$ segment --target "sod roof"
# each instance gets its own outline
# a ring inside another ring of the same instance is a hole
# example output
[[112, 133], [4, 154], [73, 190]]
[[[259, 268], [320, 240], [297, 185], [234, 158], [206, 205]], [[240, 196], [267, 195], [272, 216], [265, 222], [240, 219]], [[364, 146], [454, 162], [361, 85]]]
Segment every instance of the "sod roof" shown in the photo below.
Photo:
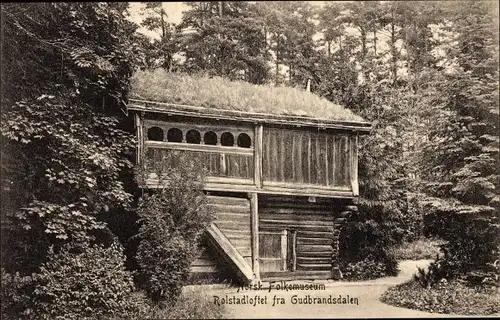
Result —
[[132, 104], [138, 101], [154, 103], [157, 112], [163, 108], [173, 111], [177, 108], [190, 107], [195, 108], [200, 113], [222, 113], [226, 111], [230, 114], [242, 117], [256, 115], [263, 117], [267, 115], [271, 118], [276, 119], [282, 117], [290, 119], [309, 119], [316, 123], [321, 122], [339, 122], [366, 127], [370, 125], [365, 120], [348, 109], [302, 89], [286, 87], [278, 87], [263, 85], [256, 85], [241, 81], [231, 81], [220, 77], [194, 76], [177, 73], [169, 73], [161, 69], [151, 71], [137, 71], [131, 79], [131, 87], [130, 96]]

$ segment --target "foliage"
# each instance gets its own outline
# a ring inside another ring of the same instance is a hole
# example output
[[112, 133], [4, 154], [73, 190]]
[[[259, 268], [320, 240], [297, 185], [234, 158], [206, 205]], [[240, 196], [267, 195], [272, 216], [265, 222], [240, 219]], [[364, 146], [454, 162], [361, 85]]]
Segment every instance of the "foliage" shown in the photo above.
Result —
[[395, 258], [398, 260], [409, 260], [432, 259], [436, 259], [439, 255], [439, 247], [442, 243], [442, 241], [426, 238], [422, 237], [422, 238], [409, 242], [405, 241], [394, 249]]
[[468, 212], [462, 213], [451, 210], [447, 212], [439, 212], [430, 214], [426, 217], [429, 221], [426, 227], [434, 233], [442, 237], [446, 242], [441, 245], [442, 255], [430, 268], [433, 272], [433, 278], [435, 282], [443, 278], [449, 279], [458, 278], [464, 278], [474, 283], [484, 283], [493, 281], [496, 285], [500, 285], [500, 269], [494, 267], [498, 262], [500, 257], [499, 240], [499, 230], [495, 223], [495, 218], [490, 215], [479, 216]]
[[1, 130], [4, 144], [2, 150], [2, 194], [7, 203], [2, 205], [2, 215], [12, 217], [15, 227], [32, 231], [34, 244], [47, 238], [54, 244], [70, 241], [87, 241], [93, 239], [92, 231], [105, 227], [95, 216], [114, 207], [127, 207], [130, 197], [119, 180], [121, 174], [132, 166], [126, 157], [131, 153], [133, 138], [119, 127], [117, 117], [133, 66], [127, 56], [133, 53], [127, 37], [133, 31], [123, 17], [125, 8], [119, 4], [43, 3], [38, 4], [9, 4], [2, 7], [2, 27], [6, 41], [4, 45], [3, 64], [6, 77], [2, 76], [3, 106]]
[[433, 287], [423, 287], [415, 281], [412, 281], [393, 287], [384, 293], [381, 299], [384, 303], [400, 307], [413, 309], [436, 313], [460, 315], [479, 315], [483, 316], [497, 314], [500, 310], [500, 292], [498, 288], [486, 288], [478, 286], [473, 287], [467, 286], [460, 282], [452, 281], [453, 282], [442, 281]]
[[146, 54], [150, 54], [148, 66], [146, 67], [153, 68], [160, 66], [169, 71], [173, 69], [175, 61], [173, 56], [177, 49], [177, 34], [175, 33], [176, 29], [171, 24], [167, 22], [167, 14], [161, 2], [146, 2], [143, 12], [146, 16], [142, 22], [141, 25], [152, 31], [160, 31], [160, 35], [159, 39], [153, 39], [149, 42], [144, 42]]
[[107, 317], [105, 319], [115, 320], [128, 319], [228, 319], [227, 312], [225, 305], [218, 306], [214, 304], [208, 292], [199, 289], [195, 291], [189, 290], [183, 290], [175, 304], [171, 306], [152, 304], [150, 300], [141, 292], [133, 295], [134, 304], [140, 306], [136, 310], [118, 315]]
[[[314, 65], [317, 57], [313, 36], [317, 30], [314, 21], [316, 13], [315, 7], [306, 1], [295, 1], [293, 2], [256, 2], [254, 9], [259, 15], [264, 25], [264, 30], [266, 37], [265, 41], [269, 50], [273, 52], [274, 72], [274, 82], [276, 86], [285, 83], [292, 86], [306, 88], [307, 80], [315, 77], [315, 69]], [[288, 75], [288, 79], [282, 76], [281, 71], [283, 65]]]
[[347, 224], [343, 229], [341, 234], [340, 243], [341, 270], [347, 279], [369, 279], [384, 276], [397, 275], [397, 262], [391, 249], [391, 239], [389, 235], [389, 230], [379, 223], [381, 219], [367, 217], [363, 211], [359, 215], [350, 218]]
[[59, 252], [49, 251], [47, 261], [43, 263], [38, 273], [31, 276], [22, 277], [17, 273], [13, 275], [3, 273], [2, 277], [6, 282], [2, 281], [2, 302], [6, 304], [2, 313], [7, 316], [16, 318], [19, 316], [30, 319], [53, 319], [60, 318], [69, 319], [92, 318], [132, 311], [136, 306], [128, 299], [134, 287], [130, 273], [124, 269], [124, 264], [125, 257], [119, 244], [115, 242], [107, 248], [99, 245], [85, 246], [64, 245]]
[[189, 277], [191, 264], [197, 255], [201, 235], [213, 218], [213, 213], [209, 206], [202, 190], [203, 173], [196, 161], [182, 154], [170, 154], [171, 158], [164, 161], [169, 164], [173, 161], [179, 165], [168, 165], [162, 166], [165, 171], [157, 173], [160, 181], [164, 180], [163, 187], [145, 194], [140, 201], [138, 209], [141, 224], [138, 236], [140, 240], [136, 256], [139, 266], [139, 274], [142, 280], [142, 285], [150, 298], [156, 302], [164, 301], [171, 305], [175, 302]]
[[191, 292], [186, 290], [186, 291], [182, 293], [174, 306], [164, 311], [164, 316], [158, 316], [155, 318], [176, 319], [223, 319], [227, 318], [227, 312], [224, 305], [220, 306], [213, 304], [212, 297], [208, 292], [198, 291]]
[[[7, 247], [2, 246], [2, 255], [9, 258], [1, 262], [8, 273], [16, 275], [13, 284], [11, 296], [24, 296], [29, 290], [30, 304], [21, 303], [12, 316], [16, 317], [29, 312], [35, 317], [68, 316], [75, 318], [92, 315], [121, 311], [127, 303], [125, 297], [132, 288], [129, 274], [123, 268], [124, 257], [102, 218], [115, 209], [126, 209], [132, 196], [126, 191], [122, 180], [132, 166], [127, 157], [131, 156], [134, 138], [124, 130], [121, 118], [128, 88], [128, 79], [142, 55], [134, 37], [135, 25], [125, 19], [128, 5], [124, 3], [104, 3], [94, 4], [78, 3], [12, 3], [1, 6], [2, 50], [2, 117], [1, 127], [2, 139], [1, 159], [2, 227], [8, 234]], [[83, 252], [77, 253], [73, 248], [80, 248]]]
[[18, 319], [21, 317], [29, 317], [32, 313], [33, 304], [31, 300], [31, 296], [36, 285], [36, 274], [23, 276], [19, 272], [9, 273], [3, 268], [1, 270], [1, 293], [0, 297], [2, 302], [1, 307], [1, 317], [4, 319]]
[[430, 124], [429, 139], [422, 150], [421, 159], [422, 176], [421, 189], [421, 200], [428, 213], [425, 220], [427, 232], [441, 237], [448, 241], [442, 246], [443, 256], [432, 267], [436, 276], [436, 281], [443, 277], [447, 279], [467, 277], [470, 281], [482, 281], [498, 275], [497, 271], [491, 271], [491, 265], [500, 258], [500, 207], [498, 161], [498, 40], [491, 32], [493, 13], [486, 3], [467, 2], [456, 6], [444, 7], [451, 22], [448, 29], [454, 34], [453, 42], [446, 49], [453, 58], [450, 72], [433, 76], [431, 81], [438, 93], [428, 99], [432, 107], [425, 111], [434, 113]]
[[387, 276], [393, 276], [397, 274], [397, 262], [394, 260], [389, 263], [385, 263], [380, 261], [380, 259], [375, 260], [367, 258], [368, 259], [358, 260], [353, 262], [347, 263], [344, 262], [345, 265], [342, 269], [343, 277], [348, 280], [366, 280], [379, 278]]
[[18, 155], [27, 160], [36, 159], [36, 164], [28, 164], [17, 169], [18, 159], [11, 159], [16, 170], [24, 169], [13, 173], [25, 176], [21, 179], [12, 180], [11, 184], [22, 183], [23, 187], [31, 191], [26, 205], [19, 209], [15, 216], [25, 230], [37, 229], [55, 238], [71, 241], [83, 241], [91, 238], [91, 231], [105, 227], [95, 218], [100, 212], [107, 211], [109, 207], [124, 205], [129, 201], [130, 195], [125, 192], [122, 183], [118, 181], [120, 170], [131, 167], [131, 163], [122, 155], [131, 152], [132, 137], [117, 128], [118, 119], [93, 113], [86, 104], [81, 104], [75, 99], [59, 99], [54, 96], [43, 95], [34, 100], [17, 102], [2, 123], [2, 131], [5, 137], [17, 143], [18, 148], [12, 156]]
[[188, 2], [190, 9], [185, 12], [178, 29], [188, 30], [178, 36], [179, 51], [186, 57], [183, 66], [183, 71], [190, 73], [202, 71], [212, 76], [219, 76], [234, 80], [238, 79], [247, 81], [251, 83], [261, 84], [266, 82], [268, 77], [268, 67], [266, 61], [267, 57], [265, 49], [266, 45], [264, 38], [263, 29], [259, 18], [248, 8], [252, 6], [246, 2]]

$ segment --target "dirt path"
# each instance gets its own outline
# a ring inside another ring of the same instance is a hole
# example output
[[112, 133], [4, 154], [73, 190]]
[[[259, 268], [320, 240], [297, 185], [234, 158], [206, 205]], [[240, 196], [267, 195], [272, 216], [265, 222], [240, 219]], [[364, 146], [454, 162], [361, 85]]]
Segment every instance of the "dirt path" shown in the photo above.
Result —
[[[429, 264], [430, 260], [421, 260], [417, 261], [402, 261], [399, 266], [401, 273], [396, 277], [389, 277], [363, 282], [322, 281], [308, 282], [287, 282], [288, 285], [299, 284], [321, 284], [325, 286], [318, 290], [266, 290], [268, 289], [237, 292], [236, 288], [207, 287], [203, 288], [215, 304], [224, 304], [228, 312], [228, 318], [343, 318], [362, 317], [366, 318], [373, 317], [437, 317], [446, 315], [436, 314], [390, 306], [383, 303], [379, 300], [381, 296], [389, 287], [409, 280], [418, 267], [425, 267]], [[242, 304], [227, 304], [231, 299], [235, 302], [238, 298]], [[327, 304], [319, 304], [318, 300], [322, 301], [331, 297]], [[186, 290], [196, 290], [194, 287]]]

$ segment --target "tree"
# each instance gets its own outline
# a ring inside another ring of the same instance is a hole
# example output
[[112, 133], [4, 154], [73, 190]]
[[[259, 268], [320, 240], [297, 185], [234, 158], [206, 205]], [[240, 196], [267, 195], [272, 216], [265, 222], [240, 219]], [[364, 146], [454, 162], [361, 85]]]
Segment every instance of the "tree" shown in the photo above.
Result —
[[240, 79], [255, 83], [264, 83], [267, 79], [268, 68], [266, 61], [264, 38], [259, 20], [254, 16], [249, 8], [249, 4], [244, 2], [215, 2], [213, 3], [189, 3], [191, 9], [186, 12], [180, 24], [179, 28], [183, 34], [180, 39], [180, 52], [185, 55], [184, 70], [191, 72], [196, 72], [200, 71], [233, 79]]
[[176, 46], [177, 36], [175, 32], [176, 30], [171, 24], [167, 22], [167, 14], [165, 11], [161, 2], [147, 2], [143, 11], [148, 16], [142, 21], [141, 25], [152, 31], [160, 31], [160, 39], [153, 39], [147, 46], [148, 51], [153, 56], [153, 60], [156, 60], [153, 66], [160, 66], [166, 70], [171, 71], [174, 64], [173, 57], [177, 50]]
[[[78, 254], [93, 250], [104, 250], [116, 241], [101, 217], [116, 209], [128, 208], [131, 196], [125, 189], [122, 177], [133, 166], [128, 159], [133, 149], [133, 136], [123, 130], [120, 123], [128, 88], [128, 80], [134, 68], [134, 57], [142, 58], [133, 34], [136, 26], [125, 19], [127, 5], [122, 3], [12, 3], [1, 6], [2, 24], [2, 151], [1, 183], [2, 191], [2, 220], [9, 220], [9, 228], [4, 230], [7, 247], [2, 248], [5, 259], [2, 263], [8, 272], [18, 272], [22, 275], [38, 272], [63, 250]], [[117, 245], [113, 263], [123, 264], [122, 248]], [[51, 288], [41, 285], [36, 294], [42, 294]], [[103, 313], [114, 312], [111, 303]]]
[[203, 192], [203, 180], [205, 173], [198, 165], [199, 161], [183, 154], [168, 154], [158, 168], [157, 175], [161, 181], [165, 180], [157, 191], [148, 192], [141, 198], [138, 208], [138, 213], [140, 217], [140, 229], [137, 235], [140, 241], [137, 252], [137, 258], [139, 266], [139, 274], [142, 279], [142, 284], [147, 294], [156, 302], [165, 302], [172, 305], [177, 299], [190, 274], [190, 267], [198, 253], [200, 237], [214, 218], [213, 210], [209, 207], [207, 199]]
[[447, 56], [450, 63], [447, 72], [436, 75], [432, 78], [432, 84], [435, 88], [434, 94], [429, 100], [430, 123], [429, 140], [422, 151], [423, 201], [428, 211], [428, 231], [449, 241], [444, 246], [444, 257], [433, 266], [437, 280], [441, 277], [452, 278], [479, 272], [484, 280], [491, 263], [498, 259], [500, 252], [499, 224], [500, 210], [498, 159], [499, 132], [498, 61], [498, 35], [492, 32], [494, 14], [489, 2], [461, 2], [444, 7], [449, 28], [454, 37], [447, 47]]

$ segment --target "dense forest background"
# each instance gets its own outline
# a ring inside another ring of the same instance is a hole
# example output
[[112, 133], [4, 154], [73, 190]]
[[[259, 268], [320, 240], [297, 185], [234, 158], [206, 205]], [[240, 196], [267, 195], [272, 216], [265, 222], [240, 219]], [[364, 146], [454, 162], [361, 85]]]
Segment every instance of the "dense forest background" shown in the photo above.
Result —
[[263, 85], [306, 88], [308, 81], [312, 92], [355, 111], [373, 124], [373, 132], [362, 140], [360, 155], [360, 193], [359, 214], [350, 220], [344, 241], [348, 254], [343, 261], [385, 266], [380, 275], [395, 273], [390, 247], [428, 234], [446, 239], [445, 258], [436, 272], [437, 279], [471, 271], [490, 272], [484, 267], [499, 258], [499, 144], [498, 3], [483, 1], [393, 1], [325, 2], [320, 6], [306, 1], [282, 2], [186, 2], [187, 10], [178, 24], [168, 23], [168, 13], [161, 3], [145, 3], [141, 26], [158, 34], [154, 39], [137, 32], [139, 25], [130, 19], [128, 3], [13, 3], [1, 5], [1, 131], [2, 302], [2, 314], [10, 314], [13, 318], [63, 315], [76, 318], [129, 312], [136, 305], [126, 299], [135, 289], [133, 278], [125, 264], [123, 225], [138, 199], [133, 182], [133, 146], [132, 124], [125, 117], [129, 80], [135, 69], [162, 68], [170, 72], [216, 76]]
[[[498, 138], [498, 6], [492, 2], [422, 2], [418, 1], [398, 2], [359, 1], [351, 2], [324, 2], [321, 6], [305, 1], [291, 2], [224, 2], [186, 3], [187, 8], [178, 24], [167, 23], [168, 13], [160, 3], [144, 4], [141, 26], [156, 34], [155, 39], [139, 36], [145, 49], [141, 68], [157, 68], [188, 73], [200, 73], [259, 84], [305, 88], [309, 80], [312, 92], [355, 111], [373, 124], [373, 133], [363, 140], [360, 156], [360, 211], [347, 228], [343, 252], [357, 252], [357, 257], [344, 257], [344, 260], [378, 260], [387, 255], [383, 248], [427, 234], [437, 234], [433, 227], [424, 228], [424, 214], [436, 212], [488, 214], [499, 210]], [[389, 265], [390, 257], [381, 260]]]

